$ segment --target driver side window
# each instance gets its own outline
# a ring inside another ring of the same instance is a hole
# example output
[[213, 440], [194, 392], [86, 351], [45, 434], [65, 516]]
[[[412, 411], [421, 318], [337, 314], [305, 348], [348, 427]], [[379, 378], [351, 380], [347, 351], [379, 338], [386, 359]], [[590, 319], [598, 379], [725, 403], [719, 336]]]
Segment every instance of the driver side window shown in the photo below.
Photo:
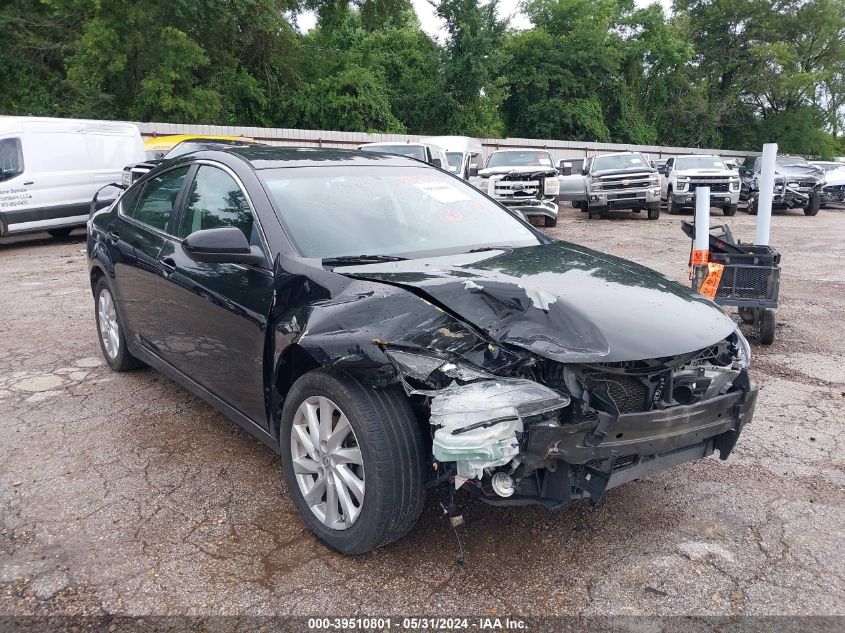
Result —
[[196, 231], [224, 227], [235, 227], [241, 230], [252, 245], [261, 246], [260, 239], [250, 206], [238, 183], [227, 173], [221, 169], [208, 165], [200, 165], [188, 191], [177, 236], [183, 238]]

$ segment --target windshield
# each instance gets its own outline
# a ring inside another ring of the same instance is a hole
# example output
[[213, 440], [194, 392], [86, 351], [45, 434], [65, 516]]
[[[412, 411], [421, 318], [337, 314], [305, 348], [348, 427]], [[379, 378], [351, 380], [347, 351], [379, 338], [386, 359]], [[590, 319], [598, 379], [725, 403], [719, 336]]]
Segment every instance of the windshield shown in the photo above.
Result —
[[649, 164], [645, 159], [642, 154], [635, 153], [633, 154], [598, 156], [593, 159], [592, 171], [596, 171], [616, 169], [639, 168], [648, 168]]
[[799, 165], [804, 166], [809, 165], [808, 161], [802, 157], [790, 156], [777, 156], [776, 161], [776, 165], [788, 166]]
[[298, 250], [304, 257], [321, 258], [362, 255], [395, 255], [407, 257], [463, 252], [483, 246], [509, 245], [517, 247], [536, 245], [542, 243], [529, 228], [471, 186], [437, 170], [423, 167], [395, 167], [332, 166], [262, 170], [258, 172], [275, 200]]
[[370, 145], [361, 147], [361, 151], [376, 152], [381, 152], [402, 155], [424, 161], [426, 160], [425, 150], [423, 146], [417, 145], [398, 144], [394, 145], [380, 145], [374, 146]]
[[821, 168], [826, 172], [830, 172], [839, 169], [845, 168], [845, 164], [833, 163], [815, 163], [814, 165]]
[[494, 152], [489, 158], [487, 164], [487, 168], [500, 167], [519, 167], [523, 166], [552, 167], [553, 164], [550, 153], [542, 151], [504, 151], [500, 152]]
[[460, 170], [462, 164], [463, 154], [454, 152], [447, 152], [446, 155], [448, 163], [448, 169], [452, 172], [458, 174]]
[[696, 169], [711, 169], [726, 170], [727, 166], [721, 158], [712, 156], [697, 156], [695, 157], [683, 157], [677, 158], [675, 167], [677, 170]]

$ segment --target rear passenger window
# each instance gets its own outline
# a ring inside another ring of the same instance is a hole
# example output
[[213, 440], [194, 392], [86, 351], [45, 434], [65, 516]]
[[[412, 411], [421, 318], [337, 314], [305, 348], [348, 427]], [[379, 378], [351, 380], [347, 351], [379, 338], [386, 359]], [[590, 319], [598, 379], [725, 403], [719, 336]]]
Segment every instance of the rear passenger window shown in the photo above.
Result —
[[23, 173], [24, 169], [24, 163], [21, 142], [19, 138], [10, 138], [0, 140], [0, 182], [6, 181]]
[[138, 221], [158, 230], [165, 231], [171, 216], [176, 199], [189, 169], [189, 165], [170, 170], [148, 180], [134, 210], [129, 209], [124, 204], [124, 213]]
[[256, 245], [260, 244], [255, 231], [252, 212], [243, 192], [232, 176], [220, 169], [206, 165], [201, 165], [188, 192], [180, 227], [177, 235], [184, 238], [195, 231], [223, 227], [235, 227], [240, 229], [251, 243]]

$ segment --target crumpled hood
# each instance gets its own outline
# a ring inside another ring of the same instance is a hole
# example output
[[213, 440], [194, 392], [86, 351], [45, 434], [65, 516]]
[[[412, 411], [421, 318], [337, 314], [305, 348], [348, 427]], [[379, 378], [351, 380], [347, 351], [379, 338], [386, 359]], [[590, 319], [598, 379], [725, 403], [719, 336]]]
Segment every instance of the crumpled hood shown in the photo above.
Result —
[[387, 283], [418, 292], [499, 342], [524, 348], [558, 362], [613, 362], [670, 356], [700, 350], [727, 337], [735, 328], [735, 323], [710, 301], [651, 270], [628, 261], [564, 242], [504, 251], [493, 251], [377, 264], [336, 268], [334, 272], [361, 279]]
[[812, 178], [820, 181], [824, 175], [824, 171], [817, 167], [809, 165], [798, 165], [790, 166], [778, 165], [775, 170], [776, 174], [784, 177], [797, 178]]
[[553, 167], [533, 166], [525, 166], [513, 167], [500, 167], [488, 168], [480, 170], [478, 175], [483, 178], [488, 178], [494, 175], [520, 174], [557, 175], [557, 171]]

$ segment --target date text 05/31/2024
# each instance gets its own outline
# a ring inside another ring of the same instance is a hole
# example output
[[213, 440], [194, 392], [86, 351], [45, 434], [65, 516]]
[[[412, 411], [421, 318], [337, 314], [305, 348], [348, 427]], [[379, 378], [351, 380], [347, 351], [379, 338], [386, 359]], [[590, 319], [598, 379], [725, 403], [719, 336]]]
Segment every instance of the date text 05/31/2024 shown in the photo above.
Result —
[[528, 629], [524, 620], [508, 618], [490, 617], [467, 617], [416, 617], [394, 618], [372, 617], [337, 618], [309, 618], [307, 624], [309, 631], [352, 630], [366, 631], [411, 630], [430, 630], [434, 631], [467, 630], [508, 630], [523, 631]]

